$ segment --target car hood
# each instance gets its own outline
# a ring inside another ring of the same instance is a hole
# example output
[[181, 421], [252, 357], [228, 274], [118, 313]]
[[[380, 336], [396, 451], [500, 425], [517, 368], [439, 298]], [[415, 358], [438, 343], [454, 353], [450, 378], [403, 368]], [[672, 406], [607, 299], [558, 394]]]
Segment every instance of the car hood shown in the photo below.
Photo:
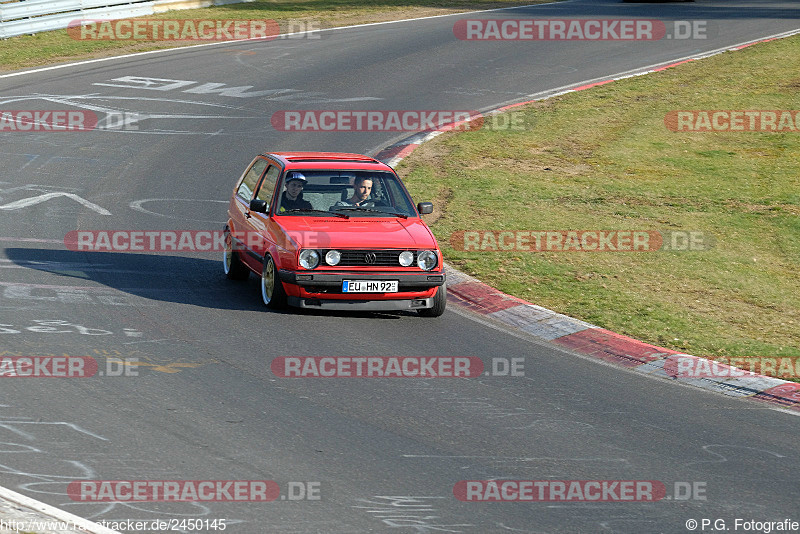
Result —
[[379, 219], [355, 217], [348, 219], [335, 218], [281, 217], [279, 224], [294, 242], [302, 248], [352, 248], [433, 249], [437, 248], [435, 239], [425, 223], [417, 218], [402, 219], [398, 218], [383, 218]]

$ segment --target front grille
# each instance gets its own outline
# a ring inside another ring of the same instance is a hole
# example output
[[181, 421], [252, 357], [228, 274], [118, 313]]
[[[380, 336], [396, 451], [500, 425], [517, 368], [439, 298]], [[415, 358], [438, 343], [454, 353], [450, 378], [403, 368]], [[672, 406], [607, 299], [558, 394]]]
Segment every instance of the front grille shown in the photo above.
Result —
[[[336, 266], [367, 266], [390, 267], [400, 267], [399, 256], [403, 250], [339, 250], [341, 257], [340, 263]], [[416, 268], [417, 251], [412, 251], [414, 255], [414, 259], [411, 266]], [[374, 262], [368, 261], [368, 255], [374, 254]], [[322, 264], [325, 265], [324, 259], [327, 249], [322, 252]]]

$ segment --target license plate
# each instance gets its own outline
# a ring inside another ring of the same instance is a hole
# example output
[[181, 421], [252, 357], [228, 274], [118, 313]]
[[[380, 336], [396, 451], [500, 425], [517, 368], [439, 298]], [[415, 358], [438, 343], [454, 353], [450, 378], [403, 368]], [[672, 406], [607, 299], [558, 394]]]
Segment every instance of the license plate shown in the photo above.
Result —
[[361, 280], [343, 280], [342, 292], [347, 293], [385, 293], [398, 292], [398, 281], [383, 281]]

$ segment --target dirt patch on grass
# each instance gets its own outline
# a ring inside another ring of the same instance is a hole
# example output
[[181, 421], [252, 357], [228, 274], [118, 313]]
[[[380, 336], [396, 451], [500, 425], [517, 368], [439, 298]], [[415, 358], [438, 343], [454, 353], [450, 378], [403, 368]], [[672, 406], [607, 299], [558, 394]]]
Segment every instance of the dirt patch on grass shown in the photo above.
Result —
[[785, 86], [784, 87], [791, 89], [800, 89], [800, 78], [796, 79], [792, 80], [783, 85]]
[[738, 212], [759, 214], [768, 215], [783, 215], [788, 214], [800, 216], [800, 205], [780, 203], [768, 204], [760, 204], [748, 203], [731, 200], [725, 204], [730, 209]]

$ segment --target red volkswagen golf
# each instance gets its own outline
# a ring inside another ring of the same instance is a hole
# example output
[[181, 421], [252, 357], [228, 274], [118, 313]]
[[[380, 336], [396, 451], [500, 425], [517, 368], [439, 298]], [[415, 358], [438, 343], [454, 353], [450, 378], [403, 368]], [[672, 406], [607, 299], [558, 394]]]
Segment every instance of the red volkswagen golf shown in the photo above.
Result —
[[434, 236], [419, 215], [432, 212], [432, 203], [424, 202], [414, 206], [406, 189], [391, 167], [367, 156], [345, 153], [293, 152], [276, 154], [261, 154], [254, 159], [235, 186], [229, 206], [223, 270], [229, 279], [246, 279], [251, 271], [261, 276], [261, 299], [270, 309], [288, 305], [307, 308], [343, 310], [416, 310], [420, 315], [430, 317], [440, 316], [446, 307], [446, 287], [442, 256]]

